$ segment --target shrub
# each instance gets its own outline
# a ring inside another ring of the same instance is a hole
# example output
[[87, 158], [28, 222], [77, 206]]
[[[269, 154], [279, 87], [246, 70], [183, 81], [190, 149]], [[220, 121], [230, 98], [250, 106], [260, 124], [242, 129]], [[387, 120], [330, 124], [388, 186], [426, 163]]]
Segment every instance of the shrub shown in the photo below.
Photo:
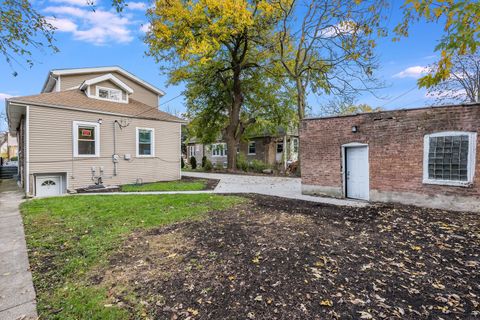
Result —
[[244, 154], [238, 153], [236, 159], [236, 168], [243, 171], [247, 171], [248, 169], [248, 163]]
[[197, 164], [196, 159], [193, 155], [190, 159], [190, 162], [191, 168], [195, 170], [197, 168]]
[[183, 169], [185, 167], [185, 163], [183, 157], [181, 157], [181, 168]]
[[252, 171], [261, 173], [264, 169], [266, 169], [271, 168], [267, 164], [260, 160], [254, 159], [254, 161], [253, 159], [249, 165], [249, 167]]
[[202, 166], [204, 169], [207, 162], [207, 158], [208, 157], [204, 156], [202, 158]]
[[10, 161], [18, 161], [18, 157], [16, 156], [12, 157], [11, 157]]
[[207, 159], [206, 160], [204, 166], [205, 171], [210, 172], [208, 171], [212, 171], [213, 167], [213, 165], [211, 161]]

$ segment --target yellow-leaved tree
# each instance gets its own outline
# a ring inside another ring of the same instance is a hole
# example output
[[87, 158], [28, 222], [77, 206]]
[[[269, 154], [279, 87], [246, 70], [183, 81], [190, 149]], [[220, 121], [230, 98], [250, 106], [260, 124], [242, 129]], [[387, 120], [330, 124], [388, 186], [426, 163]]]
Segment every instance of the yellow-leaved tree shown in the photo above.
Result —
[[249, 80], [253, 71], [264, 67], [271, 63], [271, 51], [267, 49], [273, 40], [274, 29], [280, 18], [282, 0], [259, 0], [255, 1], [239, 0], [158, 0], [148, 14], [152, 29], [147, 34], [145, 40], [149, 47], [148, 54], [154, 57], [164, 70], [169, 72], [170, 83], [198, 81], [199, 70], [205, 74], [205, 78], [220, 81], [222, 89], [227, 98], [219, 103], [227, 102], [227, 108], [218, 108], [217, 112], [229, 117], [222, 131], [227, 143], [228, 170], [234, 170], [236, 166], [236, 148], [245, 129], [257, 120], [253, 118], [240, 116], [245, 97], [243, 83]]

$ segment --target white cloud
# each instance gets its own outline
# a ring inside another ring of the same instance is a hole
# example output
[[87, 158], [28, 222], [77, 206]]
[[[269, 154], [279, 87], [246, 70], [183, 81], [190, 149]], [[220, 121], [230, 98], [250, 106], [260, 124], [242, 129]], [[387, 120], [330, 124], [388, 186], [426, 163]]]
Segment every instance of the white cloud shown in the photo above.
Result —
[[6, 99], [8, 99], [14, 96], [11, 95], [6, 93], [1, 93], [0, 91], [0, 101], [2, 101], [2, 102]]
[[114, 12], [102, 10], [98, 8], [94, 11], [89, 8], [82, 9], [82, 8], [67, 6], [59, 6], [57, 7], [47, 7], [44, 11], [59, 16], [54, 18], [50, 16], [49, 20], [59, 31], [72, 33], [75, 39], [99, 45], [103, 45], [110, 42], [117, 43], [128, 43], [134, 40], [129, 27], [132, 23], [131, 18], [127, 13], [121, 16]]
[[52, 2], [59, 3], [63, 3], [68, 5], [81, 6], [90, 6], [98, 4], [96, 0], [49, 0]]
[[336, 24], [337, 25], [330, 26], [326, 28], [319, 31], [319, 35], [326, 38], [331, 38], [339, 36], [353, 34], [356, 30], [356, 23], [353, 21], [343, 21]]
[[126, 4], [128, 9], [137, 10], [146, 10], [147, 6], [147, 4], [143, 2], [127, 2]]
[[142, 24], [140, 28], [140, 32], [141, 31], [145, 33], [149, 32], [151, 29], [151, 24], [149, 23], [144, 23], [146, 24]]
[[76, 31], [78, 26], [75, 23], [68, 19], [64, 19], [52, 17], [47, 17], [46, 20], [58, 30], [56, 31], [65, 32], [74, 32]]
[[402, 71], [392, 76], [395, 78], [419, 78], [428, 72], [428, 67], [424, 66], [412, 66], [414, 67], [409, 67]]

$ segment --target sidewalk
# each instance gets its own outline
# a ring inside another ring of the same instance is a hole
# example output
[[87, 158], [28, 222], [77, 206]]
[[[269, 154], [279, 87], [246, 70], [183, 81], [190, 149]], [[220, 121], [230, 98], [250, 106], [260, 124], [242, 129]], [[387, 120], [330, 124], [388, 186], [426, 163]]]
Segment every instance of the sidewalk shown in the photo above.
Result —
[[19, 212], [18, 207], [22, 200], [23, 194], [13, 180], [0, 180], [0, 320], [29, 319], [37, 319], [35, 297], [35, 293], [32, 280], [32, 276], [30, 271], [22, 219]]

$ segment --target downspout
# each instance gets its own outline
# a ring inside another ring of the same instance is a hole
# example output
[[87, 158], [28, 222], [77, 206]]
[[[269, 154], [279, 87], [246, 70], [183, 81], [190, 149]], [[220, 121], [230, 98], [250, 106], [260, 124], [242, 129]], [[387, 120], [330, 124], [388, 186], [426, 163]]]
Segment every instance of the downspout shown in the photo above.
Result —
[[113, 137], [114, 151], [112, 156], [112, 160], [114, 165], [114, 170], [113, 175], [116, 176], [117, 176], [117, 170], [118, 156], [116, 152], [116, 126], [118, 123], [118, 121], [116, 120], [114, 121], [113, 130]]

